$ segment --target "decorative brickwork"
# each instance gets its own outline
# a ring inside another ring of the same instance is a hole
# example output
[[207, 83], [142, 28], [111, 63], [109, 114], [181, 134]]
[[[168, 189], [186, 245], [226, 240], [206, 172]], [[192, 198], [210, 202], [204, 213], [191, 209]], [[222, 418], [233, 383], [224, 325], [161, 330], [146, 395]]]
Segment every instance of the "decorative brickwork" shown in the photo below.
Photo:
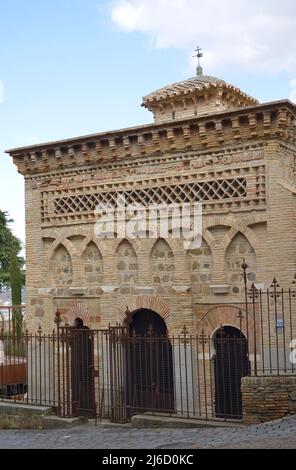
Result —
[[151, 310], [157, 312], [165, 320], [167, 324], [170, 324], [171, 318], [171, 312], [169, 304], [167, 300], [162, 298], [158, 296], [150, 295], [140, 295], [136, 296], [135, 295], [131, 296], [125, 296], [121, 298], [118, 306], [119, 308], [119, 319], [122, 324], [126, 318], [126, 308], [128, 303], [131, 312], [133, 312], [143, 308]]
[[199, 202], [207, 200], [216, 200], [232, 198], [239, 198], [247, 196], [246, 187], [246, 180], [241, 178], [230, 180], [222, 180], [193, 183], [176, 186], [163, 186], [151, 187], [146, 189], [121, 192], [116, 191], [112, 192], [93, 194], [83, 194], [66, 198], [55, 199], [55, 214], [62, 214], [81, 213], [90, 211], [94, 212], [97, 207], [116, 207], [118, 203], [118, 195], [124, 198], [126, 206], [129, 205], [141, 204], [146, 207], [152, 204], [162, 204], [185, 203]]

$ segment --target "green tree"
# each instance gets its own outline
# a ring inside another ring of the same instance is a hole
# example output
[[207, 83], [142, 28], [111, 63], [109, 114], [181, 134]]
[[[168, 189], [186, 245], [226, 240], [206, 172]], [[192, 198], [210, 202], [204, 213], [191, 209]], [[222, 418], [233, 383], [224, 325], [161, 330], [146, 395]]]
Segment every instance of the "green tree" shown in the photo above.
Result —
[[13, 252], [17, 259], [18, 264], [21, 271], [21, 285], [24, 285], [24, 273], [22, 270], [24, 265], [24, 261], [22, 257], [17, 256], [20, 252], [22, 248], [21, 242], [18, 238], [14, 236], [9, 226], [9, 224], [14, 221], [10, 219], [9, 220], [7, 212], [0, 211], [0, 290], [2, 290], [10, 287], [10, 273], [11, 259]]
[[[17, 255], [15, 251], [11, 252], [10, 265], [10, 284], [12, 300], [12, 306], [20, 306], [22, 302], [22, 280], [21, 275], [20, 264]], [[21, 334], [22, 328], [22, 314], [21, 310], [17, 309], [12, 309], [12, 317], [13, 331], [17, 334], [18, 338]]]

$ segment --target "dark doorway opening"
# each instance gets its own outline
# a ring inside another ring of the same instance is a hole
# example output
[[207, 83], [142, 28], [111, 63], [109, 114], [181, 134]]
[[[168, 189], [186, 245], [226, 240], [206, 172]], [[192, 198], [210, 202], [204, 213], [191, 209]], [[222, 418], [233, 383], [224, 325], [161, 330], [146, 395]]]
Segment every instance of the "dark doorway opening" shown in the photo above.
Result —
[[70, 334], [71, 360], [72, 412], [72, 416], [77, 416], [96, 417], [94, 375], [94, 343], [93, 332], [87, 327], [83, 325], [83, 321], [81, 319], [77, 318], [74, 325], [71, 329]]
[[214, 361], [215, 385], [215, 411], [216, 417], [223, 418], [242, 418], [243, 414], [242, 407], [241, 378], [248, 375], [249, 371], [248, 348], [247, 340], [243, 333], [237, 328], [229, 326], [224, 326], [218, 330], [215, 336], [214, 343], [216, 354]]
[[128, 394], [130, 405], [134, 412], [156, 411], [169, 412], [174, 412], [174, 389], [173, 366], [173, 359], [172, 346], [167, 335], [167, 328], [163, 319], [154, 311], [147, 309], [140, 309], [133, 314], [128, 326], [129, 330], [128, 365]]

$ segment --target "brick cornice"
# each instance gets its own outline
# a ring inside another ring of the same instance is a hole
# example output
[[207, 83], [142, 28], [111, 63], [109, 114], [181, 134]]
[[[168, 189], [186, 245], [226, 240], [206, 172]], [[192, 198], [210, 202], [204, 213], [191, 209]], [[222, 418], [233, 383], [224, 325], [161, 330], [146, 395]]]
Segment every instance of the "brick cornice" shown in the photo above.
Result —
[[148, 157], [177, 151], [208, 150], [230, 144], [245, 142], [256, 139], [280, 139], [293, 145], [296, 141], [296, 128], [294, 124], [296, 113], [296, 106], [287, 100], [275, 102], [252, 106], [232, 111], [222, 112], [192, 119], [181, 120], [164, 124], [152, 124], [75, 138], [71, 139], [15, 149], [7, 151], [12, 157], [20, 173], [24, 175], [40, 174], [40, 173], [73, 168], [89, 165], [120, 161], [133, 157]]

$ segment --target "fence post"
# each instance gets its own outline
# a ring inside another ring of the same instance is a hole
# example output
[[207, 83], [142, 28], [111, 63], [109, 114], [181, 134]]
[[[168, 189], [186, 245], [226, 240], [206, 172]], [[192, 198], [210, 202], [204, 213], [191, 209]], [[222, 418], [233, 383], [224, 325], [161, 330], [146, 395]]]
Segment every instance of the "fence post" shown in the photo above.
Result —
[[256, 320], [256, 299], [258, 299], [259, 295], [258, 290], [255, 285], [256, 284], [252, 283], [250, 293], [252, 301], [253, 318], [254, 338], [254, 374], [256, 377], [258, 372], [257, 365], [257, 338], [256, 331], [257, 327]]
[[248, 344], [248, 357], [250, 352], [249, 349], [249, 332], [248, 305], [248, 296], [247, 277], [247, 272], [248, 264], [247, 264], [245, 259], [243, 259], [243, 263], [242, 263], [241, 267], [243, 271], [242, 273], [244, 284], [245, 302], [246, 322], [246, 332]]
[[60, 324], [62, 323], [61, 314], [59, 309], [57, 309], [55, 316], [55, 322], [57, 326], [57, 373], [58, 377], [57, 379], [58, 407], [58, 415], [61, 416], [61, 384], [60, 363]]

